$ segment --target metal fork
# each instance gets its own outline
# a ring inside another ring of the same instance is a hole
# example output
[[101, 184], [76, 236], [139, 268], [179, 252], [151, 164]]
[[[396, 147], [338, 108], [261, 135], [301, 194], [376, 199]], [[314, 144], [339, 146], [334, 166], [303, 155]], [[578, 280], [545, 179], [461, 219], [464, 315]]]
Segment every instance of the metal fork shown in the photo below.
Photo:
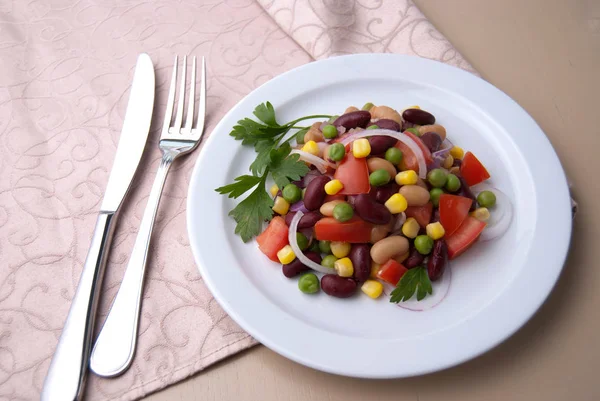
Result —
[[176, 158], [192, 151], [201, 141], [203, 135], [206, 103], [206, 82], [205, 61], [202, 57], [200, 97], [196, 122], [192, 124], [195, 103], [196, 57], [193, 57], [187, 114], [184, 126], [182, 128], [184, 102], [186, 85], [186, 72], [187, 56], [183, 57], [178, 104], [173, 125], [171, 123], [174, 106], [177, 76], [178, 59], [176, 55], [162, 132], [159, 142], [162, 158], [148, 200], [129, 262], [119, 290], [93, 349], [90, 362], [91, 370], [100, 376], [109, 377], [119, 375], [129, 368], [135, 351], [144, 277], [151, 235], [164, 184], [170, 167]]

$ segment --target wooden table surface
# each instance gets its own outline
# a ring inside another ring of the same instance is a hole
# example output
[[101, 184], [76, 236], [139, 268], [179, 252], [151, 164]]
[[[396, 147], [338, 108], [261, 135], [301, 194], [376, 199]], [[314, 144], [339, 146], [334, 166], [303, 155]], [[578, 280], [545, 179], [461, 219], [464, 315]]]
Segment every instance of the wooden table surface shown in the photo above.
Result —
[[422, 377], [398, 380], [362, 380], [340, 377], [313, 370], [290, 361], [262, 346], [258, 346], [224, 361], [189, 379], [148, 397], [148, 401], [209, 400], [330, 400], [445, 400], [600, 400], [600, 244], [600, 196], [598, 150], [600, 140], [600, 0], [415, 0], [433, 23], [465, 56], [486, 79], [510, 95], [530, 113], [550, 138], [574, 186], [574, 195], [579, 202], [580, 211], [575, 222], [571, 252], [560, 280], [547, 302], [526, 326], [500, 346], [476, 359], [454, 368]]

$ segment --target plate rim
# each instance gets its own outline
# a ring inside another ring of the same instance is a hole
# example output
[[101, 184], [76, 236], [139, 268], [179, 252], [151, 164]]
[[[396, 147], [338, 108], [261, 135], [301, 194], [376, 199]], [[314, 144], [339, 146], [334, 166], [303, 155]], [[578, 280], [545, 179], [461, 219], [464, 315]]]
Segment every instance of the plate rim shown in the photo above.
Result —
[[[286, 348], [263, 333], [243, 316], [241, 316], [219, 289], [210, 273], [203, 264], [200, 250], [194, 246], [195, 229], [193, 216], [196, 209], [192, 206], [195, 198], [194, 187], [200, 173], [200, 167], [207, 154], [203, 149], [212, 143], [216, 136], [211, 133], [203, 147], [192, 172], [189, 184], [186, 205], [186, 220], [189, 240], [197, 267], [212, 295], [234, 321], [260, 342], [285, 357], [307, 366], [330, 373], [363, 378], [397, 378], [414, 376], [434, 372], [452, 367], [474, 358], [492, 349], [510, 337], [532, 318], [551, 293], [563, 269], [568, 253], [572, 230], [570, 214], [568, 221], [562, 216], [562, 235], [564, 246], [557, 252], [562, 254], [553, 275], [546, 278], [540, 295], [529, 301], [528, 307], [520, 312], [520, 316], [509, 325], [505, 325], [502, 335], [496, 335], [489, 341], [470, 352], [463, 353], [462, 357], [455, 357], [448, 361], [408, 371], [404, 369], [385, 372], [380, 371], [372, 372], [351, 367], [334, 367], [304, 357]], [[551, 158], [554, 163], [553, 168], [558, 167], [560, 185], [557, 186], [562, 190], [561, 202], [566, 206], [565, 213], [570, 211], [570, 200], [568, 186], [564, 170], [557, 155], [548, 138], [532, 117], [515, 101], [502, 91], [488, 82], [468, 72], [452, 66], [432, 60], [414, 56], [391, 54], [377, 54], [368, 53], [335, 57], [302, 65], [279, 75], [261, 85], [236, 103], [225, 115], [215, 127], [213, 133], [231, 125], [225, 122], [250, 98], [293, 75], [303, 73], [327, 64], [359, 62], [392, 62], [411, 64], [420, 64], [428, 68], [439, 69], [475, 85], [483, 85], [485, 91], [491, 91], [502, 97], [507, 107], [515, 109], [534, 129], [534, 139], [541, 142], [546, 148], [545, 156]], [[495, 302], [510, 288], [506, 287], [486, 308]]]

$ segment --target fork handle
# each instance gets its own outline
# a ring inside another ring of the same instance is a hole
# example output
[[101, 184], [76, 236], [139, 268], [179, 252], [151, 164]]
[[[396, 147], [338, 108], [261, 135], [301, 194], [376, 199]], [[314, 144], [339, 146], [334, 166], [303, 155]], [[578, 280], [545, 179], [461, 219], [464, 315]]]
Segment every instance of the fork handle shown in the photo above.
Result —
[[102, 377], [111, 377], [119, 375], [126, 371], [132, 362], [136, 346], [139, 317], [143, 289], [144, 277], [151, 235], [162, 192], [169, 169], [178, 153], [165, 151], [155, 178], [141, 222], [132, 253], [127, 266], [121, 285], [104, 324], [95, 343], [90, 360], [90, 367], [93, 372]]

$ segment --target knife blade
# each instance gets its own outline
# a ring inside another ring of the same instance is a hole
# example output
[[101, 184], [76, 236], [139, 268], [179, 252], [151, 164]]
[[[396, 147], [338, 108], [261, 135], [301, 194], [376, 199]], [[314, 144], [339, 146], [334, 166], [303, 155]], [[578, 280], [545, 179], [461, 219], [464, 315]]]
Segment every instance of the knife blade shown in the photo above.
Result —
[[111, 239], [118, 210], [130, 186], [143, 152], [150, 128], [154, 100], [155, 80], [153, 64], [148, 54], [139, 54], [137, 62], [120, 139], [89, 249], [78, 286], [42, 389], [41, 401], [71, 401], [80, 400], [83, 393], [88, 364], [97, 306], [103, 277], [107, 251], [110, 246]]

